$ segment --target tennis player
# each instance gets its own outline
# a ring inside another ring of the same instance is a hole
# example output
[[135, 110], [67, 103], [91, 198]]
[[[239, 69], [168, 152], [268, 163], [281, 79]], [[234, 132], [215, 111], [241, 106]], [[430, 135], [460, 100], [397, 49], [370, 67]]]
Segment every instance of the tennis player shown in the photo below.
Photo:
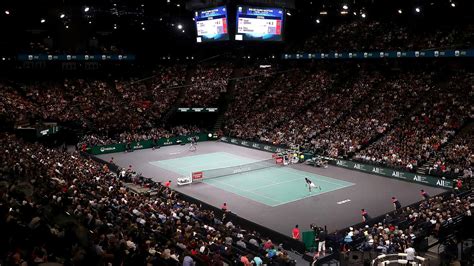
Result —
[[[316, 188], [317, 186], [309, 179], [305, 177], [305, 181], [307, 186], [308, 186], [309, 192], [310, 194], [312, 190], [312, 188]], [[319, 190], [321, 190], [321, 188], [319, 185]]]
[[191, 143], [189, 149], [191, 151], [196, 151], [197, 149], [197, 140], [195, 136], [193, 137], [191, 137]]

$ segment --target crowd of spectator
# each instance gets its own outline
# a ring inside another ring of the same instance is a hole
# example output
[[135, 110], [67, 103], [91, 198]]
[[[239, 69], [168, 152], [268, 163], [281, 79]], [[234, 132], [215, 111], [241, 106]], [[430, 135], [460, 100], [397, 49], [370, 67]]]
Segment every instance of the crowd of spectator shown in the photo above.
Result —
[[[67, 79], [62, 82], [32, 82], [16, 88], [2, 83], [1, 115], [6, 119], [17, 121], [40, 120], [76, 124], [88, 134], [83, 141], [89, 145], [107, 144], [195, 132], [195, 128], [167, 131], [160, 127], [163, 114], [170, 111], [177, 102], [187, 106], [216, 107], [217, 102], [226, 91], [230, 77], [234, 72], [243, 78], [236, 78], [231, 100], [224, 116], [224, 133], [236, 137], [280, 145], [297, 146], [331, 157], [344, 157], [414, 171], [423, 166], [433, 173], [472, 176], [472, 142], [461, 140], [457, 132], [474, 117], [468, 100], [473, 96], [473, 73], [468, 71], [453, 72], [426, 67], [418, 70], [395, 70], [385, 67], [374, 69], [368, 65], [342, 63], [338, 66], [318, 65], [307, 68], [277, 65], [267, 68], [261, 68], [254, 65], [244, 66], [233, 69], [230, 63], [215, 64], [187, 69], [180, 65], [157, 68], [151, 78], [118, 80], [112, 78], [100, 80]], [[462, 154], [466, 160], [452, 158], [456, 154]], [[461, 144], [450, 146], [450, 142]]]
[[161, 138], [169, 138], [177, 136], [186, 136], [201, 132], [201, 129], [195, 126], [177, 126], [168, 130], [162, 127], [157, 127], [145, 130], [138, 132], [134, 132], [126, 131], [116, 135], [110, 136], [95, 134], [88, 134], [84, 135], [78, 143], [76, 147], [81, 147], [85, 145], [89, 147], [105, 145], [120, 143], [125, 143], [136, 142], [146, 140], [157, 140]]
[[[82, 157], [77, 153], [69, 153], [47, 148], [39, 144], [29, 144], [18, 139], [12, 135], [2, 134], [0, 138], [1, 179], [0, 202], [2, 235], [0, 249], [6, 264], [23, 265], [27, 263], [55, 262], [78, 265], [110, 264], [115, 265], [193, 265], [198, 262], [202, 265], [221, 265], [225, 262], [234, 265], [248, 265], [252, 261], [257, 265], [261, 265], [262, 261], [270, 265], [290, 265], [291, 261], [286, 251], [280, 246], [254, 232], [242, 228], [225, 215], [221, 216], [183, 199], [168, 187], [138, 177], [134, 182], [153, 190], [152, 194], [144, 195], [133, 193], [124, 186], [124, 182], [131, 182], [126, 175], [120, 177], [106, 166]], [[134, 169], [127, 169], [131, 173]]]
[[[345, 157], [407, 170], [414, 171], [445, 150], [444, 147], [453, 137], [455, 142], [467, 143], [461, 148], [456, 148], [464, 155], [462, 169], [457, 165], [450, 165], [448, 169], [460, 173], [471, 168], [472, 148], [469, 141], [465, 142], [455, 133], [474, 116], [469, 101], [473, 93], [471, 72], [462, 72], [441, 76], [442, 71], [403, 71], [358, 69], [350, 66], [344, 66], [344, 73], [322, 69], [272, 74], [272, 81], [268, 83], [266, 75], [258, 76], [250, 82], [243, 82], [242, 87], [237, 85], [237, 95], [227, 111], [224, 132], [231, 136], [274, 144], [291, 146], [298, 145], [308, 150], [332, 157]], [[455, 161], [451, 159], [447, 164]]]
[[300, 52], [331, 51], [362, 51], [385, 50], [416, 50], [470, 48], [472, 47], [472, 25], [468, 25], [446, 26], [445, 28], [420, 25], [419, 27], [407, 26], [394, 22], [387, 22], [364, 20], [356, 20], [347, 23], [333, 24], [321, 28], [321, 30], [311, 36], [298, 51]]
[[474, 144], [474, 124], [471, 122], [468, 126], [459, 133], [454, 140], [449, 143], [445, 148], [437, 152], [430, 167], [429, 173], [434, 173], [453, 176], [473, 177], [472, 166], [474, 163], [474, 154], [473, 150]]
[[474, 115], [473, 110], [469, 103], [470, 98], [474, 92], [472, 89], [472, 74], [454, 75], [446, 86], [436, 85], [429, 89], [430, 97], [425, 97], [413, 108], [414, 112], [401, 121], [389, 132], [382, 138], [357, 155], [356, 158], [411, 170], [432, 158], [453, 136], [458, 129], [470, 118]]
[[344, 251], [352, 250], [371, 251], [384, 254], [403, 253], [410, 247], [414, 246], [416, 241], [426, 236], [432, 236], [439, 237], [443, 230], [455, 225], [460, 217], [467, 217], [472, 220], [472, 213], [474, 209], [474, 198], [472, 192], [464, 192], [456, 194], [445, 194], [423, 200], [421, 203], [398, 209], [396, 211], [386, 214], [384, 218], [379, 221], [374, 222], [370, 220], [366, 223], [351, 227], [346, 232], [338, 232], [331, 236], [334, 242], [340, 244], [340, 249]]
[[207, 66], [198, 65], [195, 70], [191, 78], [190, 83], [186, 90], [183, 102], [183, 107], [216, 107], [217, 102], [222, 94], [226, 93], [229, 79], [232, 73], [232, 66], [226, 63], [222, 64]]

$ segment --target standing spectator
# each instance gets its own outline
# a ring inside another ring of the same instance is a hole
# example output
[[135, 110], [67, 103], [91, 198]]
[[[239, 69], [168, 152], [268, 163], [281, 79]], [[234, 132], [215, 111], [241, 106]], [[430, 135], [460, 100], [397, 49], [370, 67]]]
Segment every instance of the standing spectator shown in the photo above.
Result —
[[171, 180], [167, 180], [169, 181], [165, 182], [164, 186], [168, 188], [171, 186], [172, 181]]
[[424, 200], [428, 200], [429, 198], [430, 197], [428, 193], [422, 189], [421, 188], [420, 192], [422, 196], [422, 197]]
[[367, 211], [365, 209], [361, 209], [361, 213], [363, 222], [365, 222], [369, 220], [370, 218]]
[[325, 228], [320, 228], [320, 230], [318, 236], [318, 258], [321, 254], [320, 253], [322, 250], [322, 254], [324, 257], [326, 249], [325, 247], [325, 243], [327, 236], [327, 232]]
[[227, 203], [224, 202], [221, 207], [221, 209], [223, 212], [227, 212], [228, 210]]
[[392, 197], [392, 202], [395, 210], [397, 210], [401, 208], [401, 204], [397, 198], [396, 197]]
[[298, 240], [300, 239], [300, 234], [299, 225], [296, 225], [292, 232], [292, 238]]
[[407, 258], [409, 266], [415, 259], [415, 249], [410, 245], [409, 244], [407, 248], [406, 248], [404, 252], [407, 254], [406, 258]]

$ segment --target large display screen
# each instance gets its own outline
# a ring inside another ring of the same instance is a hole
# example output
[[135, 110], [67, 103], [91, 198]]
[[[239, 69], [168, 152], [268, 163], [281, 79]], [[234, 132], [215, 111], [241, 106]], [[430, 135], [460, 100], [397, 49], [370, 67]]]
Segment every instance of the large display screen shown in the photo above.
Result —
[[227, 17], [227, 10], [225, 6], [219, 7], [198, 11], [195, 12], [195, 19], [197, 30], [197, 42], [205, 42], [216, 41], [229, 40], [228, 28]]
[[262, 41], [281, 41], [282, 39], [283, 22], [284, 14], [282, 9], [276, 8], [248, 7], [246, 6], [237, 6], [237, 31], [235, 39], [239, 41], [251, 40]]

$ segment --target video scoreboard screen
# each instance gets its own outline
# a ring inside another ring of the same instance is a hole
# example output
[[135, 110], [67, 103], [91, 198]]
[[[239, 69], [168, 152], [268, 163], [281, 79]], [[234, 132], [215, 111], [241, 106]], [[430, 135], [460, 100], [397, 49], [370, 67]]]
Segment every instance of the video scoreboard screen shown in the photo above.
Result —
[[245, 6], [237, 6], [237, 31], [235, 39], [239, 41], [251, 40], [264, 41], [282, 41], [282, 36], [283, 22], [284, 14], [283, 9], [275, 8], [249, 7]]
[[227, 10], [225, 6], [219, 7], [198, 11], [195, 12], [195, 19], [197, 30], [197, 43], [204, 42], [229, 40], [228, 28], [227, 17]]

